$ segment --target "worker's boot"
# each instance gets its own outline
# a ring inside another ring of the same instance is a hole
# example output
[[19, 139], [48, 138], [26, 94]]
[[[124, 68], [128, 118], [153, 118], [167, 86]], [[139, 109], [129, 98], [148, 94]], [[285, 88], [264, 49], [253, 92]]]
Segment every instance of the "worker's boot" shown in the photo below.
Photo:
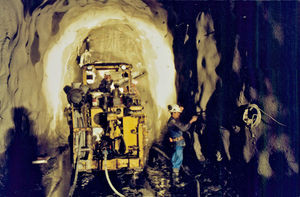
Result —
[[172, 176], [172, 180], [173, 186], [178, 187], [184, 187], [185, 185], [185, 183], [181, 181], [179, 174], [179, 172], [177, 171], [173, 171]]

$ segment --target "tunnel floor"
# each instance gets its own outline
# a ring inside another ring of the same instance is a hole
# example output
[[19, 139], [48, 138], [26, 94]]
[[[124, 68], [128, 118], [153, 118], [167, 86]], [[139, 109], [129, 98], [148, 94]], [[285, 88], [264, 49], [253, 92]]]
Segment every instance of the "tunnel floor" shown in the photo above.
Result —
[[[270, 179], [266, 179], [257, 174], [257, 165], [255, 161], [244, 164], [238, 161], [227, 161], [215, 162], [207, 160], [203, 162], [194, 161], [191, 154], [186, 153], [184, 162], [180, 172], [183, 181], [186, 185], [181, 188], [172, 187], [170, 155], [168, 151], [163, 149], [163, 146], [156, 149], [162, 151], [152, 151], [150, 149], [148, 162], [143, 171], [138, 174], [137, 179], [133, 182], [132, 173], [125, 169], [115, 172], [108, 172], [112, 183], [119, 192], [128, 197], [153, 196], [187, 196], [216, 197], [220, 196], [225, 197], [250, 196], [268, 196], [272, 197], [287, 196], [294, 197], [299, 196], [299, 189], [297, 184], [299, 180], [298, 176], [281, 175]], [[67, 178], [71, 171], [66, 161], [68, 156], [68, 150], [64, 149], [55, 156], [51, 158], [48, 163], [40, 165], [40, 169], [37, 165], [25, 165], [21, 168], [15, 168], [15, 173], [9, 172], [10, 176], [10, 186], [6, 188], [1, 187], [0, 196], [25, 196], [44, 196], [52, 189], [54, 194], [57, 189], [67, 196], [71, 180]], [[88, 196], [95, 197], [104, 196], [113, 197], [118, 195], [114, 194], [107, 181], [104, 172], [95, 172], [91, 173], [79, 173], [75, 191], [73, 197]], [[280, 161], [280, 154], [276, 159]]]
[[[168, 150], [161, 153], [156, 151], [150, 153], [147, 165], [143, 172], [139, 173], [138, 179], [133, 183], [131, 174], [125, 171], [115, 172], [110, 172], [110, 177], [113, 184], [118, 191], [124, 195], [132, 197], [147, 196], [167, 196], [212, 197], [216, 197], [261, 196], [298, 196], [296, 183], [299, 177], [295, 176], [285, 176], [275, 177], [268, 180], [257, 174], [257, 163], [253, 161], [246, 164], [238, 161], [233, 161], [229, 162], [224, 159], [220, 162], [211, 161], [207, 160], [203, 162], [193, 161], [187, 153], [186, 158], [180, 172], [182, 176], [182, 180], [186, 185], [181, 188], [172, 187], [172, 181], [171, 164], [168, 157]], [[87, 195], [90, 196], [117, 196], [110, 188], [106, 180], [103, 172], [91, 174], [85, 173], [80, 174], [74, 196], [78, 197]]]
[[[240, 194], [244, 188], [237, 188], [237, 179], [240, 177], [235, 177], [229, 169], [224, 163], [216, 163], [208, 161], [191, 164], [199, 170], [196, 171], [184, 164], [181, 170], [182, 180], [185, 184], [185, 186], [180, 188], [174, 187], [172, 184], [171, 164], [167, 153], [163, 154], [159, 152], [153, 151], [150, 155], [147, 166], [145, 168], [139, 175], [134, 185], [132, 182], [131, 175], [126, 173], [126, 171], [116, 172], [110, 172], [110, 177], [113, 184], [119, 192], [126, 196], [194, 196], [245, 196]], [[117, 196], [110, 188], [105, 178], [105, 174], [102, 172], [98, 173], [80, 173], [79, 176], [76, 189], [74, 195], [78, 197], [86, 195], [93, 196]]]

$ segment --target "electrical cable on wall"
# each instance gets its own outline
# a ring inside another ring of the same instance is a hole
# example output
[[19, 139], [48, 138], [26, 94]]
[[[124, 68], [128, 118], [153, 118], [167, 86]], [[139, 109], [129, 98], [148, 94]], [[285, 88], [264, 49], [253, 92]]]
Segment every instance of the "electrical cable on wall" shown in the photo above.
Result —
[[288, 126], [278, 121], [270, 115], [265, 112], [265, 111], [258, 107], [259, 110], [266, 115], [271, 119], [278, 124], [282, 126], [286, 127]]

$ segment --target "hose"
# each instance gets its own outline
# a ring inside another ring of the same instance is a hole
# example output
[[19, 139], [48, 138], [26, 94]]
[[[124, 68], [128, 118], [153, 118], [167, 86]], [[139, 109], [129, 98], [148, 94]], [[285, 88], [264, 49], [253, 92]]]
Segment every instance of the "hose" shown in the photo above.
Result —
[[[77, 154], [75, 166], [75, 174], [74, 178], [73, 183], [70, 189], [69, 194], [69, 195], [67, 196], [72, 197], [74, 192], [76, 188], [76, 185], [78, 177], [78, 164], [81, 148], [81, 135], [82, 131], [81, 130], [78, 134], [78, 139], [77, 146], [78, 146], [77, 150]], [[80, 122], [78, 121], [81, 121], [82, 126], [84, 125], [84, 121], [82, 117], [77, 121], [77, 127], [80, 127]]]
[[201, 197], [201, 190], [199, 178], [201, 177], [201, 174], [199, 174], [195, 176], [194, 179], [196, 180], [197, 192], [197, 197]]
[[[153, 150], [157, 151], [159, 153], [168, 160], [171, 161], [171, 158], [167, 156], [168, 155], [159, 148], [160, 147], [153, 146], [153, 148], [152, 146]], [[191, 176], [191, 174], [185, 169], [183, 165], [181, 165], [181, 169], [189, 176]]]
[[108, 183], [111, 188], [115, 193], [116, 194], [121, 197], [125, 197], [124, 195], [118, 192], [112, 184], [109, 177], [107, 167], [107, 154], [108, 154], [107, 150], [105, 150], [103, 151], [104, 155], [104, 161], [105, 175]]
[[167, 156], [167, 154], [157, 147], [155, 146], [151, 147], [154, 149], [152, 150], [155, 150], [167, 159], [170, 160], [171, 160], [170, 157]]
[[[201, 195], [201, 188], [199, 179], [201, 175], [200, 174], [195, 176], [194, 177], [194, 178], [196, 182], [197, 192], [196, 190], [197, 196], [198, 197], [202, 196]], [[166, 153], [162, 151], [159, 147], [155, 146], [151, 147], [154, 149], [152, 150], [155, 150], [167, 159], [170, 160], [171, 160], [170, 157], [168, 157]], [[182, 169], [188, 176], [192, 177], [192, 175], [186, 170], [185, 169], [182, 165], [181, 167]]]
[[200, 190], [201, 192], [200, 187], [200, 183], [198, 179], [196, 179], [197, 189], [197, 197], [201, 197]]
[[77, 155], [75, 167], [75, 174], [74, 178], [73, 183], [70, 189], [69, 194], [69, 195], [67, 196], [72, 197], [75, 190], [78, 177], [78, 165], [79, 157], [81, 146], [80, 142], [81, 136], [81, 132], [79, 132], [78, 142]]

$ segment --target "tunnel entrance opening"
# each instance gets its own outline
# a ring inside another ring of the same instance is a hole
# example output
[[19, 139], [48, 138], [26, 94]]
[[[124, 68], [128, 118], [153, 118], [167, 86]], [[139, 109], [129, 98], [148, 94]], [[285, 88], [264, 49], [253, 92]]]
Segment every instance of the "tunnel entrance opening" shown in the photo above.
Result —
[[[80, 82], [82, 68], [97, 64], [107, 64], [111, 62], [128, 62], [132, 63], [132, 77], [137, 81], [136, 88], [140, 93], [141, 99], [145, 108], [146, 115], [149, 120], [146, 127], [151, 128], [150, 139], [148, 145], [144, 144], [146, 148], [155, 139], [160, 138], [160, 129], [164, 121], [165, 112], [163, 110], [168, 103], [172, 103], [176, 99], [174, 86], [175, 72], [173, 68], [173, 58], [171, 42], [170, 41], [171, 37], [166, 37], [168, 32], [156, 25], [151, 20], [137, 17], [132, 18], [125, 13], [117, 14], [114, 9], [114, 12], [104, 13], [99, 13], [97, 19], [84, 13], [82, 18], [77, 18], [74, 23], [66, 27], [65, 31], [60, 30], [56, 35], [56, 44], [49, 48], [44, 57], [46, 61], [47, 79], [44, 84], [47, 88], [55, 93], [49, 100], [49, 108], [55, 116], [51, 124], [53, 128], [63, 124], [62, 109], [66, 104], [66, 98], [56, 92], [65, 84], [71, 84], [71, 82]], [[93, 81], [93, 76], [89, 69], [85, 69], [86, 81]], [[94, 76], [101, 80], [106, 75], [102, 72], [96, 72]], [[94, 112], [95, 118], [91, 119], [91, 124], [96, 124], [99, 113]], [[92, 88], [99, 87], [99, 79], [97, 83], [91, 84]], [[69, 14], [65, 14], [61, 24], [65, 21]], [[88, 142], [90, 137], [86, 136], [83, 140]], [[88, 158], [88, 155], [80, 155], [81, 158]], [[171, 75], [165, 78], [167, 72]], [[54, 77], [57, 81], [52, 83]], [[60, 52], [64, 55], [56, 55]], [[85, 17], [89, 18], [88, 23]], [[75, 101], [80, 97], [75, 97]], [[55, 63], [51, 60], [56, 59]], [[121, 147], [118, 151], [122, 152]], [[79, 145], [84, 149], [86, 147]], [[147, 155], [147, 149], [144, 154]], [[115, 77], [110, 71], [113, 78]], [[109, 125], [107, 127], [114, 128]]]
[[[164, 109], [167, 103], [172, 103], [176, 98], [176, 93], [174, 84], [175, 76], [175, 70], [173, 64], [173, 59], [172, 48], [168, 32], [156, 25], [148, 18], [133, 17], [128, 14], [111, 9], [106, 9], [105, 12], [96, 12], [91, 16], [87, 13], [83, 12], [81, 16], [71, 20], [66, 13], [60, 24], [64, 24], [64, 20], [70, 20], [74, 22], [66, 27], [64, 32], [57, 32], [55, 45], [51, 46], [45, 54], [44, 59], [46, 66], [45, 80], [43, 84], [47, 92], [54, 92], [47, 98], [49, 114], [53, 114], [53, 119], [51, 122], [51, 128], [55, 128], [57, 124], [62, 126], [63, 120], [62, 108], [66, 103], [64, 96], [59, 93], [63, 86], [72, 82], [78, 80], [78, 61], [80, 64], [80, 56], [89, 49], [89, 54], [86, 56], [95, 57], [102, 63], [111, 61], [118, 62], [133, 62], [133, 75], [140, 75], [144, 76], [138, 79], [137, 88], [141, 94], [142, 100], [144, 101], [146, 113], [150, 120], [148, 124], [153, 130], [150, 141], [157, 140], [160, 136], [160, 129], [164, 123], [162, 121], [168, 117]], [[165, 75], [166, 73], [170, 73], [166, 79]], [[65, 55], [58, 55], [60, 53]], [[95, 61], [90, 59], [91, 62]]]

